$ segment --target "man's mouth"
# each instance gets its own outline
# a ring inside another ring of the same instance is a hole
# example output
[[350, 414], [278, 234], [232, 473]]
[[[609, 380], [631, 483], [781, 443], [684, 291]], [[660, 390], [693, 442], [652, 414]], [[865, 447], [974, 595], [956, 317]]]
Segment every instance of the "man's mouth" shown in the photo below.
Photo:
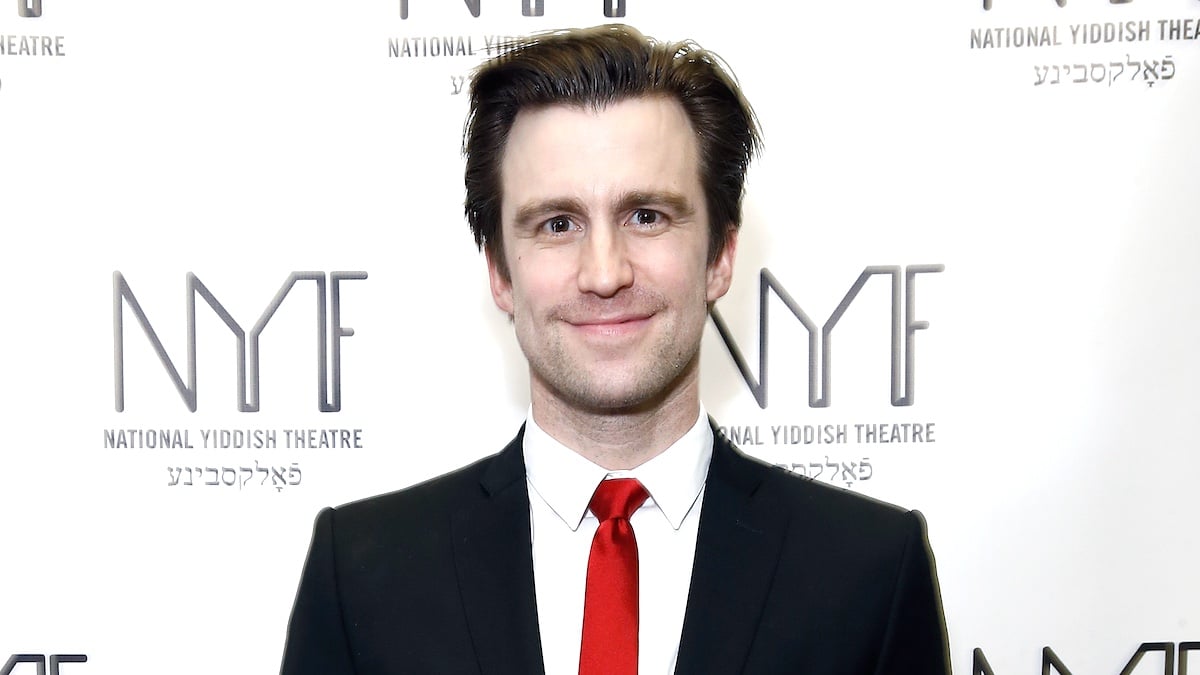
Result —
[[642, 329], [654, 314], [641, 312], [631, 313], [626, 312], [618, 314], [567, 318], [567, 323], [586, 334], [601, 336], [620, 336], [634, 333]]

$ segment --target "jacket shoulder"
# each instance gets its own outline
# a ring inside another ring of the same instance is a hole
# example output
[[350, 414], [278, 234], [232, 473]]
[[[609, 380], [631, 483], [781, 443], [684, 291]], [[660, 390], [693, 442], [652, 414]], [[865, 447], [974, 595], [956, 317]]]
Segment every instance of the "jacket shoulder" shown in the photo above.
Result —
[[450, 472], [399, 490], [354, 501], [327, 510], [331, 519], [336, 522], [338, 531], [345, 535], [374, 537], [383, 531], [397, 536], [423, 536], [447, 523], [455, 512], [485, 503], [494, 492], [513, 487], [524, 487], [523, 459], [519, 436], [502, 451]]
[[376, 514], [387, 516], [406, 511], [425, 511], [456, 502], [481, 490], [481, 479], [499, 455], [491, 455], [466, 466], [401, 489], [352, 501], [335, 507], [339, 519], [369, 518]]
[[893, 537], [906, 537], [913, 529], [924, 530], [923, 518], [917, 512], [833, 485], [812, 479], [748, 456], [724, 439], [720, 437], [717, 442], [724, 445], [727, 452], [716, 452], [715, 456], [723, 456], [728, 465], [727, 473], [752, 493], [752, 499], [792, 518], [800, 518], [806, 528], [828, 528], [831, 537], [834, 530], [846, 531], [853, 528], [859, 536], [883, 535], [890, 532]]

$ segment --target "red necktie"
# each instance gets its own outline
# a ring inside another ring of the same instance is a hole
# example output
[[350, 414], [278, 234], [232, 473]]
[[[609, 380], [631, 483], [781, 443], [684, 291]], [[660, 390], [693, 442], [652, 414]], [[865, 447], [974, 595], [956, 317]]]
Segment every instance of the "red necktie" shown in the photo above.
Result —
[[590, 509], [600, 522], [593, 541], [588, 561], [579, 675], [636, 675], [638, 660], [638, 561], [636, 540], [629, 519], [649, 495], [636, 479], [614, 479], [601, 482], [590, 502]]

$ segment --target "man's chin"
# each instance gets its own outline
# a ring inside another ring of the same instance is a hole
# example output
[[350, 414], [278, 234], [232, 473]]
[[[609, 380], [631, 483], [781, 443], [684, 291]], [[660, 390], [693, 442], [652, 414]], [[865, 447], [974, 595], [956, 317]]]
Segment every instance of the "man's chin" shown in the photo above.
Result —
[[668, 397], [670, 386], [660, 386], [634, 378], [624, 379], [614, 376], [612, 371], [597, 373], [591, 384], [575, 381], [557, 389], [558, 398], [575, 408], [592, 414], [623, 415], [654, 410]]

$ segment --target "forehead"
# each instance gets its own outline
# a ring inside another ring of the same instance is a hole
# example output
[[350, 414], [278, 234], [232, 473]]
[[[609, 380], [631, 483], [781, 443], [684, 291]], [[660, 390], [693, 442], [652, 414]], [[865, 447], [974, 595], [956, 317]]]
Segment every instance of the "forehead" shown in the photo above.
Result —
[[681, 104], [671, 97], [652, 96], [626, 99], [601, 107], [570, 105], [555, 105], [522, 110], [514, 120], [501, 160], [502, 207], [506, 221], [524, 200], [569, 196], [579, 198], [613, 196], [623, 191], [668, 190], [687, 194], [700, 191], [699, 152], [696, 134]]

